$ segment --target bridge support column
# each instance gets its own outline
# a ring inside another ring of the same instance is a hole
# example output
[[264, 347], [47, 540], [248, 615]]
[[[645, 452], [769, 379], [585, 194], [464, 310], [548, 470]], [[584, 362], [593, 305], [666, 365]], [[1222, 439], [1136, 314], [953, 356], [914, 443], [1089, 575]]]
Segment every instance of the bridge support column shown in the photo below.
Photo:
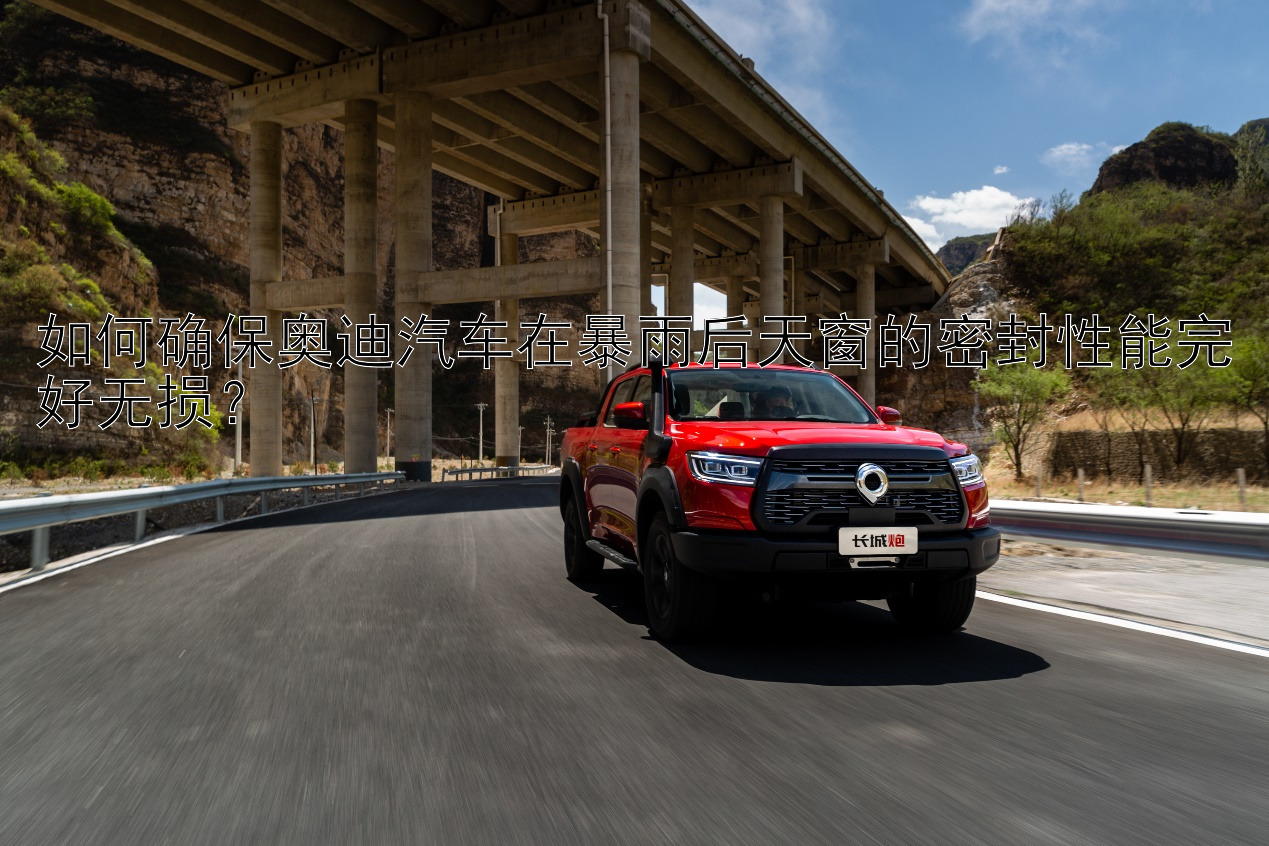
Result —
[[[768, 195], [761, 198], [760, 207], [759, 275], [760, 302], [762, 318], [784, 314], [784, 275], [783, 271], [784, 257], [784, 202], [781, 197]], [[761, 340], [760, 348], [762, 359], [774, 353], [779, 345], [776, 339]], [[776, 325], [766, 326], [759, 324], [758, 331], [773, 331]]]
[[872, 408], [876, 405], [877, 354], [876, 305], [875, 282], [875, 266], [869, 262], [859, 266], [856, 274], [857, 282], [854, 317], [871, 320], [872, 324], [864, 346], [865, 365], [859, 373], [858, 384], [858, 391]]
[[[519, 378], [521, 362], [517, 356], [512, 358], [498, 358], [494, 364], [495, 394], [494, 400], [495, 422], [495, 466], [519, 467], [518, 437], [519, 433]], [[507, 337], [518, 345], [519, 331], [519, 300], [515, 298], [505, 298], [495, 302], [495, 320], [508, 322]], [[518, 264], [519, 252], [519, 238], [515, 235], [503, 235], [500, 239], [499, 259], [502, 266]]]
[[266, 288], [269, 283], [280, 281], [282, 264], [282, 156], [280, 124], [268, 121], [256, 121], [251, 123], [249, 172], [250, 190], [249, 246], [250, 250], [250, 310], [252, 314], [266, 316], [274, 363], [251, 368], [249, 376], [250, 444], [249, 459], [252, 476], [276, 476], [282, 473], [281, 447], [282, 427], [281, 373], [277, 365], [276, 353], [281, 349], [281, 313], [266, 311]]
[[694, 313], [695, 258], [694, 243], [694, 209], [690, 206], [676, 206], [671, 211], [671, 264], [666, 296], [667, 314], [692, 317]]
[[[414, 320], [431, 311], [431, 304], [401, 299], [401, 292], [407, 288], [425, 289], [422, 279], [432, 270], [432, 216], [433, 212], [432, 137], [432, 97], [418, 93], [401, 93], [396, 96], [395, 210], [395, 252], [397, 280], [396, 318], [399, 328], [405, 330], [400, 318], [407, 316]], [[395, 409], [396, 413], [396, 468], [412, 480], [431, 481], [432, 437], [432, 347], [417, 344], [404, 365], [396, 369]], [[399, 361], [411, 341], [397, 337], [397, 357]], [[409, 278], [419, 279], [418, 285], [402, 285]]]
[[610, 216], [605, 222], [606, 251], [611, 251], [612, 294], [611, 313], [624, 316], [627, 333], [637, 356], [641, 342], [639, 330], [640, 282], [642, 268], [640, 218], [642, 210], [640, 176], [639, 119], [640, 55], [629, 49], [613, 49], [610, 54], [611, 172], [605, 174], [605, 190], [608, 195], [602, 204]]
[[[345, 285], [345, 314], [354, 325], [365, 323], [375, 306], [377, 250], [377, 104], [370, 100], [348, 100], [345, 105], [345, 203], [345, 244], [344, 255]], [[374, 472], [377, 468], [377, 370], [346, 363], [344, 370], [345, 388], [345, 473]], [[354, 329], [349, 328], [349, 343], [356, 349]]]
[[726, 295], [727, 299], [727, 316], [743, 315], [743, 305], [745, 297], [743, 287], [744, 278], [740, 276], [727, 277], [726, 283], [727, 287]]
[[805, 291], [807, 276], [806, 272], [795, 266], [793, 270], [790, 288], [790, 305], [786, 314], [806, 317], [806, 321], [798, 331], [809, 332], [812, 337], [795, 340], [793, 346], [796, 351], [806, 358], [819, 325], [813, 317], [803, 314], [801, 301], [805, 299]]
[[641, 268], [640, 273], [640, 316], [651, 316], [657, 313], [652, 299], [652, 273], [653, 269], [652, 254], [652, 227], [653, 219], [650, 196], [651, 186], [646, 184], [641, 186], [641, 190], [640, 239]]

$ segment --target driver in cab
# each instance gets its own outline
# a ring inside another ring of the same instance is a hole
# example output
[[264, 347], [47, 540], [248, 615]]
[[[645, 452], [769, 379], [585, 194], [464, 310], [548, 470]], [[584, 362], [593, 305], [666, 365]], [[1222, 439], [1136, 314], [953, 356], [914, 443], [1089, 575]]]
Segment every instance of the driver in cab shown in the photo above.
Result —
[[753, 419], [788, 419], [796, 416], [796, 404], [792, 397], [790, 390], [784, 386], [777, 385], [755, 392], [752, 396]]

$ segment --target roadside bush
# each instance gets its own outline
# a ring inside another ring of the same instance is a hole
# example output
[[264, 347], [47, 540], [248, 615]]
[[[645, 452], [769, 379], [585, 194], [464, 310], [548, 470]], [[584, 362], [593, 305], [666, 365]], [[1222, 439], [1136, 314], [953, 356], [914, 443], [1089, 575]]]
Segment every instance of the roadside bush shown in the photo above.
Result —
[[178, 463], [183, 476], [186, 480], [192, 480], [203, 474], [209, 466], [207, 459], [197, 447], [189, 446], [178, 455]]
[[76, 456], [62, 468], [64, 475], [78, 477], [88, 481], [99, 481], [103, 476], [99, 462], [85, 456]]

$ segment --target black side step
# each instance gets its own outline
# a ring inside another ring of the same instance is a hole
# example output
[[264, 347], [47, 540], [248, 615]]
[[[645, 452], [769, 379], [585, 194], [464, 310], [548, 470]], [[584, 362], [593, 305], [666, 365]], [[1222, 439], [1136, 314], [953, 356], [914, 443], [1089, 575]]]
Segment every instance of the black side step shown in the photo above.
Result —
[[591, 539], [586, 542], [587, 547], [609, 560], [623, 567], [630, 569], [635, 569], [639, 566], [636, 561], [595, 539]]

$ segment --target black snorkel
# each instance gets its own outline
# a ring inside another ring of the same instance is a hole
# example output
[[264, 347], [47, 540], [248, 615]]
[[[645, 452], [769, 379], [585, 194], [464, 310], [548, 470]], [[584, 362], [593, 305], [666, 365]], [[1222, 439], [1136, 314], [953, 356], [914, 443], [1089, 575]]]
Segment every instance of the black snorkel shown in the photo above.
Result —
[[645, 440], [644, 449], [645, 453], [654, 464], [664, 464], [669, 455], [673, 442], [664, 432], [666, 409], [665, 395], [666, 391], [666, 379], [663, 365], [659, 355], [652, 355], [649, 361], [651, 376], [652, 406], [649, 422], [649, 432]]

